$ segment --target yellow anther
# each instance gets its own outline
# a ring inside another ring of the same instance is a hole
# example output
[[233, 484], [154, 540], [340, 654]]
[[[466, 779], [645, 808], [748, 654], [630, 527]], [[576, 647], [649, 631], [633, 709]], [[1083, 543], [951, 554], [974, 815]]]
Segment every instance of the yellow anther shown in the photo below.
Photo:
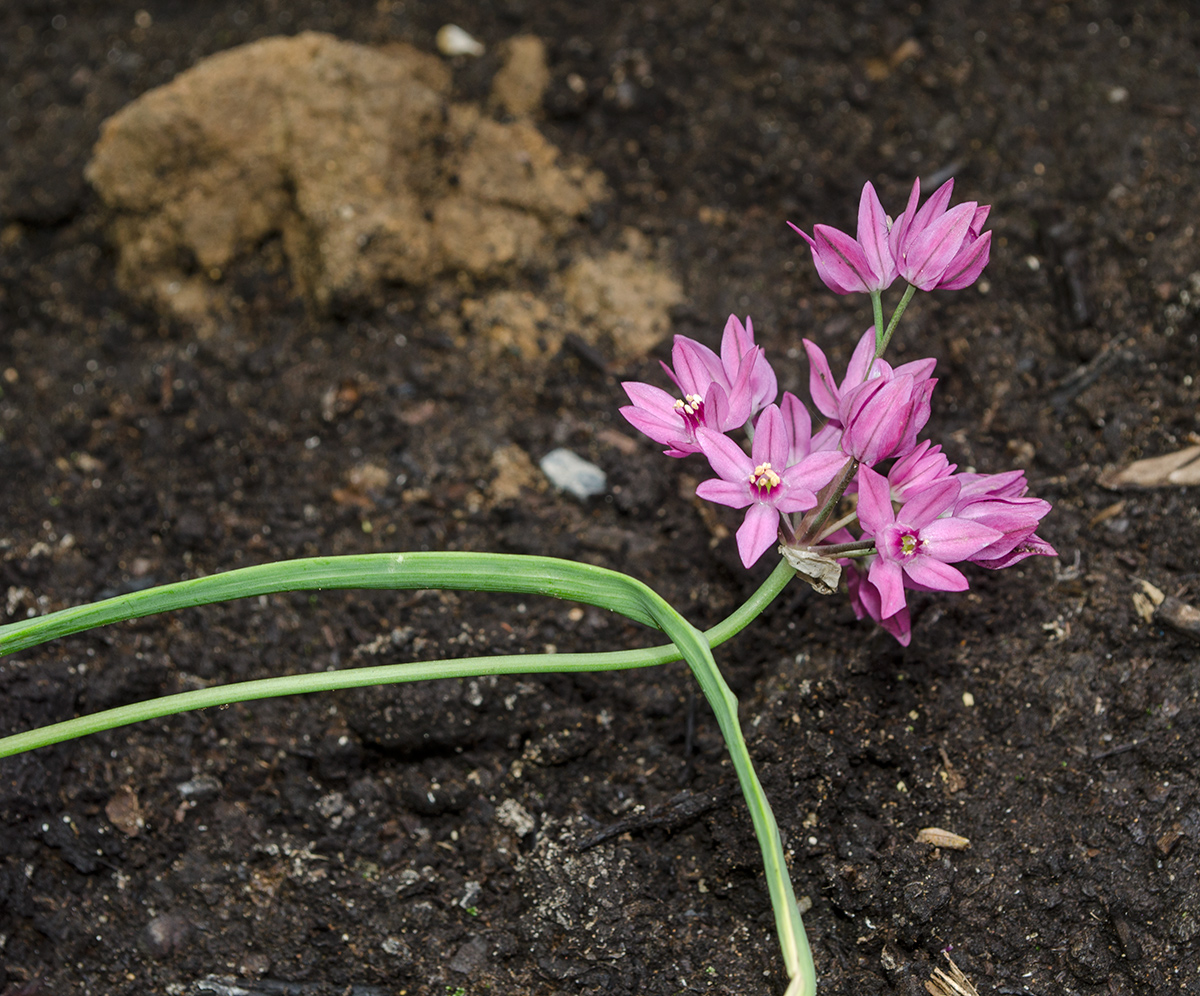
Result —
[[755, 467], [749, 476], [749, 483], [761, 490], [769, 490], [778, 486], [781, 482], [781, 478], [772, 468], [771, 463], [766, 462]]

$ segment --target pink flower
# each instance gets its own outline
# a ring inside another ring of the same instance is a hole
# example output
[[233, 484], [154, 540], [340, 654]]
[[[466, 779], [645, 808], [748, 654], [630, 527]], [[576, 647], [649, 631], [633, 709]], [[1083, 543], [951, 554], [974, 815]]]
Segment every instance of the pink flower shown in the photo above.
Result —
[[928, 590], [962, 591], [968, 587], [967, 578], [949, 564], [968, 559], [1004, 535], [998, 529], [947, 513], [952, 511], [961, 486], [953, 479], [941, 480], [908, 500], [897, 512], [893, 510], [889, 487], [885, 478], [864, 466], [858, 470], [859, 497], [858, 516], [865, 534], [875, 537], [877, 557], [869, 569], [868, 579], [880, 594], [882, 619], [895, 615], [905, 605], [904, 586], [905, 578]]
[[889, 222], [873, 186], [869, 181], [864, 185], [860, 199], [856, 240], [840, 230], [821, 224], [815, 225], [812, 238], [791, 222], [787, 223], [809, 244], [818, 274], [823, 282], [836, 293], [877, 292], [887, 288], [895, 280], [897, 270], [888, 241]]
[[1034, 533], [1038, 524], [1052, 508], [1045, 500], [1029, 497], [1003, 497], [975, 496], [964, 499], [960, 496], [954, 507], [954, 517], [983, 524], [998, 531], [1000, 536], [967, 559], [990, 569], [1001, 569], [1033, 555], [1056, 555], [1056, 550]]
[[633, 404], [620, 409], [622, 415], [633, 425], [652, 439], [669, 447], [664, 454], [673, 457], [683, 457], [700, 451], [696, 433], [702, 427], [723, 433], [739, 428], [775, 396], [777, 389], [776, 377], [761, 348], [754, 344], [752, 323], [744, 325], [731, 315], [724, 331], [721, 356], [694, 340], [676, 335], [672, 352], [674, 369], [663, 364], [664, 369], [679, 391], [677, 398], [655, 386], [639, 382], [623, 382], [623, 387]]
[[953, 187], [953, 180], [949, 180], [938, 189], [918, 211], [920, 184], [919, 178], [914, 183], [906, 209], [894, 222], [889, 233], [889, 246], [899, 274], [911, 284], [926, 292], [937, 288], [960, 289], [973, 283], [989, 259], [991, 234], [980, 234], [990, 208], [969, 201], [947, 210]]
[[[803, 340], [810, 364], [810, 391], [815, 407], [834, 424], [841, 428], [840, 407], [843, 394], [874, 378], [889, 379], [896, 375], [910, 374], [917, 382], [928, 380], [937, 363], [933, 358], [919, 359], [894, 368], [885, 360], [875, 358], [876, 336], [873, 325], [860, 337], [847, 368], [846, 373], [840, 384], [834, 378], [828, 360], [819, 346], [807, 339]], [[929, 380], [929, 391], [935, 381]]]
[[778, 539], [779, 515], [805, 511], [817, 505], [816, 492], [830, 482], [847, 461], [842, 453], [824, 452], [811, 454], [794, 465], [787, 464], [791, 443], [784, 418], [777, 406], [769, 404], [757, 421], [750, 457], [728, 437], [704, 427], [698, 428], [698, 442], [718, 477], [701, 483], [695, 492], [701, 498], [734, 508], [749, 507], [742, 525], [736, 533], [740, 556], [744, 565], [749, 568]]
[[843, 428], [840, 445], [842, 450], [869, 467], [892, 456], [903, 456], [915, 447], [917, 434], [930, 417], [930, 396], [936, 381], [928, 379], [918, 382], [908, 373], [886, 377], [873, 378], [845, 392], [840, 399], [838, 416]]
[[761, 347], [755, 345], [752, 321], [748, 315], [744, 326], [736, 316], [731, 314], [728, 319], [723, 334], [721, 346], [721, 363], [726, 378], [731, 384], [737, 381], [742, 363], [749, 357], [751, 365], [749, 385], [751, 416], [755, 415], [776, 398], [778, 391], [777, 378]]

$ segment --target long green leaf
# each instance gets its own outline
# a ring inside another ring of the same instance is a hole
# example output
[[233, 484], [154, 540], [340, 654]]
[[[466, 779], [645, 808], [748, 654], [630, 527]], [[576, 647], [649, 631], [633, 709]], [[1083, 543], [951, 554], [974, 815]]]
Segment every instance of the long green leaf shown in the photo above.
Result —
[[[725, 737], [758, 837], [784, 959], [792, 983], [788, 991], [810, 996], [815, 990], [815, 971], [784, 858], [777, 824], [755, 772], [739, 725], [737, 700], [719, 672], [706, 637], [645, 584], [617, 572], [547, 557], [461, 553], [377, 554], [287, 561], [181, 582], [0, 626], [0, 655], [107, 623], [203, 604], [282, 591], [334, 588], [434, 588], [542, 594], [604, 607], [662, 630], [673, 642], [670, 648], [655, 648], [642, 660], [616, 655], [557, 655], [551, 666], [561, 670], [640, 666], [683, 656], [697, 678]], [[479, 661], [447, 661], [292, 676], [240, 684], [241, 700], [280, 694], [282, 681], [294, 692], [318, 690], [398, 680], [535, 670], [528, 658], [494, 658], [478, 671]], [[229, 701], [227, 687], [194, 691], [109, 712], [109, 718], [130, 709], [115, 725], [156, 715], [171, 712]], [[95, 720], [95, 716], [0, 740], [0, 748], [30, 749], [19, 746], [20, 738]], [[795, 572], [782, 562], [762, 589], [777, 593]]]

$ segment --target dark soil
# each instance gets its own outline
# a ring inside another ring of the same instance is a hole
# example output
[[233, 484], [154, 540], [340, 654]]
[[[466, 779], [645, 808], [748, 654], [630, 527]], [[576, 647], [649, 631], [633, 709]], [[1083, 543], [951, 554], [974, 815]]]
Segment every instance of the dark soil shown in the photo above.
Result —
[[[690, 495], [700, 464], [665, 460], [647, 439], [622, 453], [619, 379], [657, 379], [654, 361], [607, 371], [567, 351], [539, 371], [483, 363], [431, 318], [455, 313], [459, 285], [396, 291], [381, 311], [314, 317], [292, 293], [271, 243], [237, 273], [234, 315], [207, 337], [134, 306], [116, 287], [104, 212], [82, 175], [102, 120], [207, 55], [259, 37], [314, 28], [366, 43], [405, 40], [430, 51], [439, 25], [456, 20], [492, 47], [455, 71], [463, 97], [485, 93], [499, 40], [528, 31], [547, 41], [554, 79], [546, 99], [548, 137], [605, 172], [615, 194], [591, 220], [601, 241], [638, 227], [681, 276], [688, 296], [673, 329], [715, 344], [728, 312], [750, 313], [787, 389], [807, 384], [799, 338], [809, 335], [843, 362], [865, 324], [862, 302], [825, 291], [785, 220], [852, 227], [860, 184], [872, 178], [887, 205], [902, 204], [912, 177], [958, 176], [959, 196], [992, 203], [996, 239], [985, 286], [919, 298], [896, 341], [899, 354], [940, 358], [931, 433], [960, 465], [994, 472], [1018, 464], [1056, 509], [1040, 530], [1062, 557], [974, 575], [968, 595], [918, 599], [909, 649], [855, 621], [845, 599], [789, 589], [757, 624], [719, 652], [789, 848], [824, 994], [919, 993], [945, 948], [983, 993], [1200, 993], [1200, 656], [1198, 644], [1137, 614], [1135, 578], [1200, 601], [1200, 526], [1195, 487], [1113, 494], [1097, 482], [1103, 468], [1198, 441], [1200, 22], [1177, 4], [1011, 0], [782, 3], [368, 2], [61, 3], [11, 0], [0, 9], [0, 580], [10, 619], [189, 576], [285, 557], [378, 550], [465, 549], [553, 554], [615, 567], [647, 581], [699, 625], [724, 617], [770, 568], [742, 571], [732, 544]], [[28, 994], [780, 993], [785, 984], [753, 834], [710, 715], [683, 666], [644, 672], [400, 687], [272, 701], [150, 722], [0, 762], [0, 992]], [[0, 730], [13, 731], [184, 688], [297, 671], [503, 651], [624, 647], [657, 642], [640, 628], [548, 600], [400, 592], [285, 595], [179, 613], [69, 638], [0, 662]], [[586, 504], [548, 491], [498, 505], [485, 501], [493, 449], [513, 442], [534, 457], [565, 444], [607, 470], [612, 493]], [[397, 480], [378, 496], [346, 495], [347, 472], [369, 459]], [[932, 825], [970, 838], [970, 850], [936, 850], [914, 838]]]

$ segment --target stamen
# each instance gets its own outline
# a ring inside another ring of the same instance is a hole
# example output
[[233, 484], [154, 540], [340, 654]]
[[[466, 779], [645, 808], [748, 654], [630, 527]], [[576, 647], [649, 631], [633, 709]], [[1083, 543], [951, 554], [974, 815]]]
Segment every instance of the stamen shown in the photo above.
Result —
[[782, 479], [772, 468], [771, 463], [766, 462], [755, 467], [749, 476], [749, 483], [761, 491], [765, 490], [769, 491], [780, 485]]
[[900, 546], [900, 551], [902, 555], [909, 556], [913, 555], [920, 549], [921, 541], [918, 535], [914, 533], [906, 533], [901, 537]]
[[681, 399], [677, 399], [674, 403], [674, 408], [693, 429], [701, 424], [703, 405], [703, 396], [696, 394], [687, 394]]

